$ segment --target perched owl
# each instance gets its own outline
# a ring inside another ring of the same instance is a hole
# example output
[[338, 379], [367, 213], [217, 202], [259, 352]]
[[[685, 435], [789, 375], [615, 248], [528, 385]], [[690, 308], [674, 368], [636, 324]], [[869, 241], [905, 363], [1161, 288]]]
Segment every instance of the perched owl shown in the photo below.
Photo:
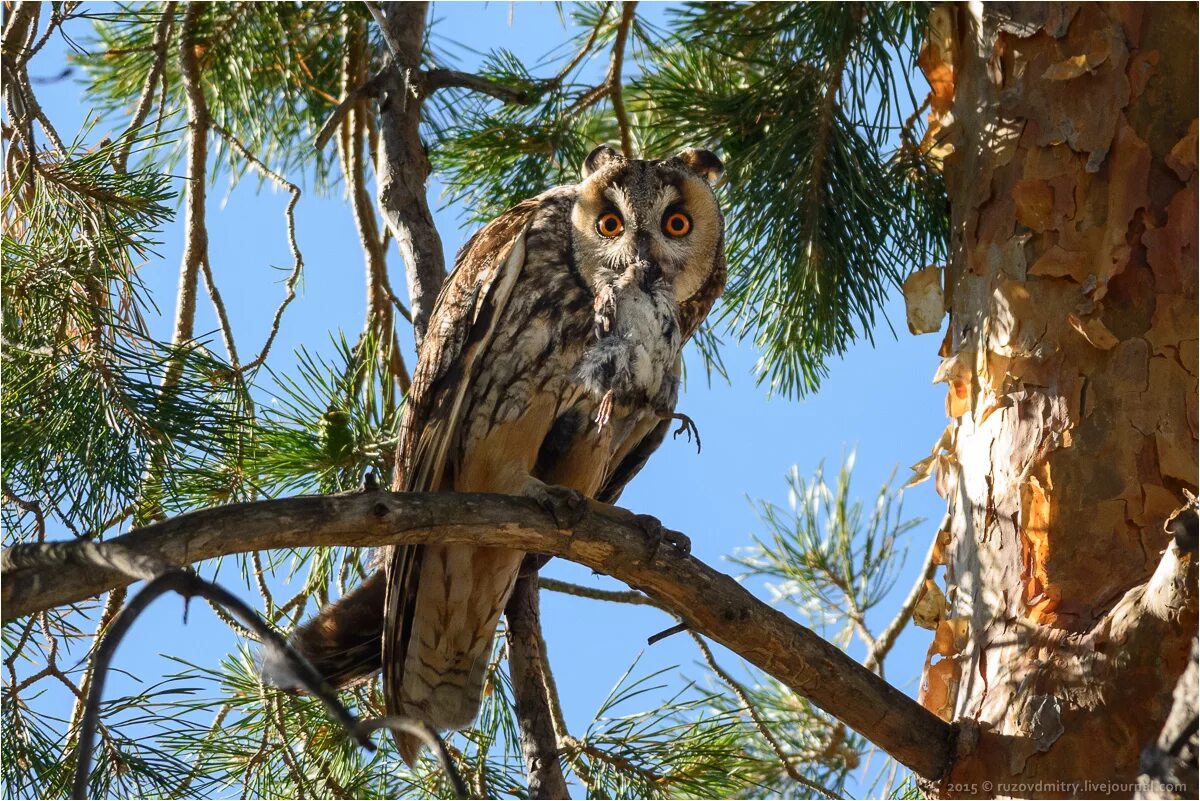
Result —
[[[509, 493], [535, 499], [566, 528], [582, 513], [584, 496], [611, 503], [662, 441], [674, 415], [681, 365], [681, 349], [724, 289], [723, 218], [711, 187], [724, 168], [712, 152], [690, 149], [662, 161], [630, 160], [604, 145], [586, 157], [580, 184], [556, 188], [512, 208], [481, 229], [462, 249], [432, 314], [413, 378], [397, 454], [397, 490]], [[300, 629], [293, 641], [333, 686], [344, 685], [382, 670], [387, 713], [423, 720], [440, 731], [468, 726], [476, 717], [495, 630], [525, 553], [501, 549], [431, 544], [391, 548], [383, 557], [384, 569]], [[417, 739], [402, 734], [397, 739], [402, 756], [411, 764], [420, 749]]]

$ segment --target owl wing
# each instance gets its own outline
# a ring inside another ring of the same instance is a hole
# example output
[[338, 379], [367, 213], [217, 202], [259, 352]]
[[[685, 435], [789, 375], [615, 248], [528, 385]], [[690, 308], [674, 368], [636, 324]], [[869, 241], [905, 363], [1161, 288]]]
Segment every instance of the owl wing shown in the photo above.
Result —
[[[441, 491], [451, 489], [450, 465], [469, 389], [477, 376], [481, 355], [489, 349], [525, 263], [525, 233], [546, 195], [520, 203], [481, 229], [459, 252], [454, 269], [440, 293], [424, 339], [410, 389], [397, 452], [395, 488], [410, 491]], [[479, 666], [472, 665], [467, 676], [446, 660], [463, 647], [451, 645], [476, 626], [474, 610], [439, 608], [439, 630], [435, 642], [420, 641], [414, 664], [410, 664], [410, 645], [420, 630], [416, 620], [422, 573], [442, 575], [463, 571], [462, 584], [479, 591], [489, 584], [508, 583], [504, 576], [489, 576], [487, 554], [473, 554], [463, 546], [399, 546], [383, 559], [387, 576], [384, 607], [382, 660], [385, 697], [389, 714], [409, 715], [416, 711], [408, 706], [414, 681], [423, 686], [421, 704], [440, 706], [443, 710], [422, 709], [423, 716], [472, 717], [477, 700], [472, 703], [473, 687], [480, 683]], [[397, 746], [410, 765], [420, 747], [412, 736], [397, 735]], [[430, 589], [438, 607], [449, 604], [449, 585]], [[405, 679], [405, 669], [419, 668], [418, 674]]]
[[395, 489], [411, 491], [439, 491], [449, 449], [461, 419], [463, 400], [474, 376], [480, 354], [488, 348], [524, 263], [524, 232], [545, 197], [540, 196], [515, 205], [476, 233], [459, 251], [455, 267], [439, 294], [421, 349], [407, 399], [397, 455]]

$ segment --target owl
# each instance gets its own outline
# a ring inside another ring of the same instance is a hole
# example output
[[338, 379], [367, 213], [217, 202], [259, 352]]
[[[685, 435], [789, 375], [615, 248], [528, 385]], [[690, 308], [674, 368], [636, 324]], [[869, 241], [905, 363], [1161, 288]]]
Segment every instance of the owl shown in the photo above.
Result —
[[[724, 289], [723, 217], [712, 187], [724, 168], [712, 152], [691, 148], [665, 160], [633, 160], [603, 145], [586, 157], [580, 184], [556, 188], [516, 205], [485, 226], [463, 247], [433, 311], [419, 354], [400, 434], [395, 490], [507, 493], [534, 499], [565, 529], [580, 518], [588, 497], [611, 504], [663, 440], [675, 414], [683, 347]], [[297, 631], [292, 641], [333, 686], [343, 686], [381, 671], [387, 714], [422, 720], [440, 731], [466, 727], [477, 714], [495, 630], [525, 555], [517, 550], [431, 543], [386, 549], [381, 570]], [[417, 739], [401, 733], [396, 739], [403, 758], [411, 764], [420, 750]]]

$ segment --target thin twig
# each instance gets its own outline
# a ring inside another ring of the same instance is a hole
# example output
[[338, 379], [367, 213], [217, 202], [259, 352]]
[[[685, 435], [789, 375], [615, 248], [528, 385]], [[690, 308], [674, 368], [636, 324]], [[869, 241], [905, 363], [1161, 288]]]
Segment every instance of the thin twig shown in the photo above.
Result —
[[882, 673], [881, 669], [883, 661], [893, 646], [912, 616], [913, 611], [924, 592], [926, 582], [932, 579], [937, 567], [935, 559], [937, 553], [939, 536], [942, 531], [949, 529], [950, 521], [948, 514], [942, 521], [925, 558], [921, 573], [893, 619], [879, 636], [862, 664], [869, 669]]
[[319, 131], [314, 140], [314, 148], [319, 151], [323, 150], [339, 125], [350, 110], [358, 105], [361, 100], [376, 97], [380, 87], [384, 74], [381, 70], [366, 81], [347, 93], [326, 120]]
[[561, 86], [569, 75], [582, 61], [590, 52], [602, 29], [612, 5], [612, 1], [608, 0], [602, 7], [596, 22], [584, 44], [576, 54], [548, 84], [551, 88]]
[[211, 128], [235, 149], [248, 162], [253, 165], [260, 174], [268, 178], [279, 187], [288, 191], [292, 195], [284, 211], [285, 223], [289, 248], [293, 259], [293, 268], [285, 284], [285, 298], [276, 309], [267, 338], [259, 354], [251, 361], [239, 368], [239, 372], [251, 371], [264, 363], [279, 331], [284, 312], [296, 296], [296, 286], [302, 274], [304, 263], [303, 257], [298, 245], [296, 230], [295, 210], [301, 197], [301, 188], [270, 168], [250, 151], [241, 141], [225, 128], [214, 122], [210, 122]]
[[72, 798], [81, 799], [86, 796], [92, 753], [92, 744], [98, 723], [104, 684], [116, 649], [141, 613], [160, 596], [173, 591], [188, 599], [199, 596], [222, 605], [249, 627], [263, 641], [282, 655], [296, 680], [310, 694], [319, 699], [331, 714], [351, 735], [361, 747], [374, 751], [376, 747], [358, 727], [360, 722], [338, 699], [336, 695], [306, 659], [292, 648], [286, 639], [265, 623], [251, 607], [229, 591], [188, 571], [173, 568], [148, 583], [113, 620], [93, 658], [93, 676], [83, 716], [76, 756], [75, 776], [72, 787]]
[[792, 765], [789, 757], [753, 704], [744, 688], [728, 673], [720, 667], [708, 646], [697, 633], [688, 632], [699, 648], [707, 664], [733, 692], [746, 709], [756, 728], [776, 755], [789, 777], [801, 785], [832, 799], [840, 799], [842, 796], [805, 776]]
[[636, 590], [621, 591], [592, 588], [546, 577], [539, 577], [538, 582], [540, 588], [548, 591], [596, 600], [636, 605], [643, 605], [662, 608], [659, 604]]
[[688, 631], [689, 627], [686, 623], [681, 622], [647, 638], [647, 645], [653, 645], [660, 641], [676, 634]]
[[152, 47], [155, 54], [150, 70], [147, 75], [139, 101], [113, 158], [115, 171], [122, 173], [126, 172], [129, 156], [134, 143], [136, 132], [140, 130], [144, 124], [152, 105], [156, 88], [160, 80], [165, 81], [165, 68], [168, 51], [170, 31], [173, 26], [176, 2], [167, 2], [163, 7], [162, 15], [155, 31]]
[[232, 709], [232, 703], [226, 702], [219, 709], [200, 748], [198, 748], [195, 760], [191, 769], [183, 781], [173, 794], [176, 799], [186, 797], [188, 789], [199, 773], [204, 760], [205, 750], [216, 735], [217, 731], [221, 728], [226, 717]]
[[233, 334], [224, 302], [215, 282], [207, 256], [206, 254], [200, 263], [201, 271], [206, 288], [218, 320], [219, 329], [229, 358], [230, 364], [236, 374], [241, 372], [239, 359]]
[[45, 517], [40, 505], [34, 501], [24, 499], [16, 495], [6, 482], [1, 482], [0, 486], [6, 499], [21, 509], [34, 515], [38, 542], [44, 542], [46, 533]]

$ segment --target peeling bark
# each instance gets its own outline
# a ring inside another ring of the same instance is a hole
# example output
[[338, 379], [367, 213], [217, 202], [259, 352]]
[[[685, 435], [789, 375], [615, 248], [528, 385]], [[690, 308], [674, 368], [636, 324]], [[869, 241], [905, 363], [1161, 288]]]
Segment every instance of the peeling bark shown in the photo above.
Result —
[[[1140, 752], [1160, 731], [1196, 631], [1195, 557], [1170, 550], [1163, 522], [1197, 486], [1196, 6], [1192, 4], [995, 4], [937, 7], [921, 63], [933, 86], [928, 146], [943, 162], [952, 208], [951, 260], [945, 282], [950, 321], [938, 377], [949, 385], [947, 410], [952, 422], [931, 463], [939, 491], [949, 502], [950, 540], [945, 556], [947, 609], [929, 652], [921, 702], [944, 718], [963, 721], [979, 735], [973, 749], [964, 741], [952, 772], [938, 789], [943, 796], [1131, 796], [1137, 785]], [[1168, 612], [1154, 603], [1160, 578], [1175, 583]]]

